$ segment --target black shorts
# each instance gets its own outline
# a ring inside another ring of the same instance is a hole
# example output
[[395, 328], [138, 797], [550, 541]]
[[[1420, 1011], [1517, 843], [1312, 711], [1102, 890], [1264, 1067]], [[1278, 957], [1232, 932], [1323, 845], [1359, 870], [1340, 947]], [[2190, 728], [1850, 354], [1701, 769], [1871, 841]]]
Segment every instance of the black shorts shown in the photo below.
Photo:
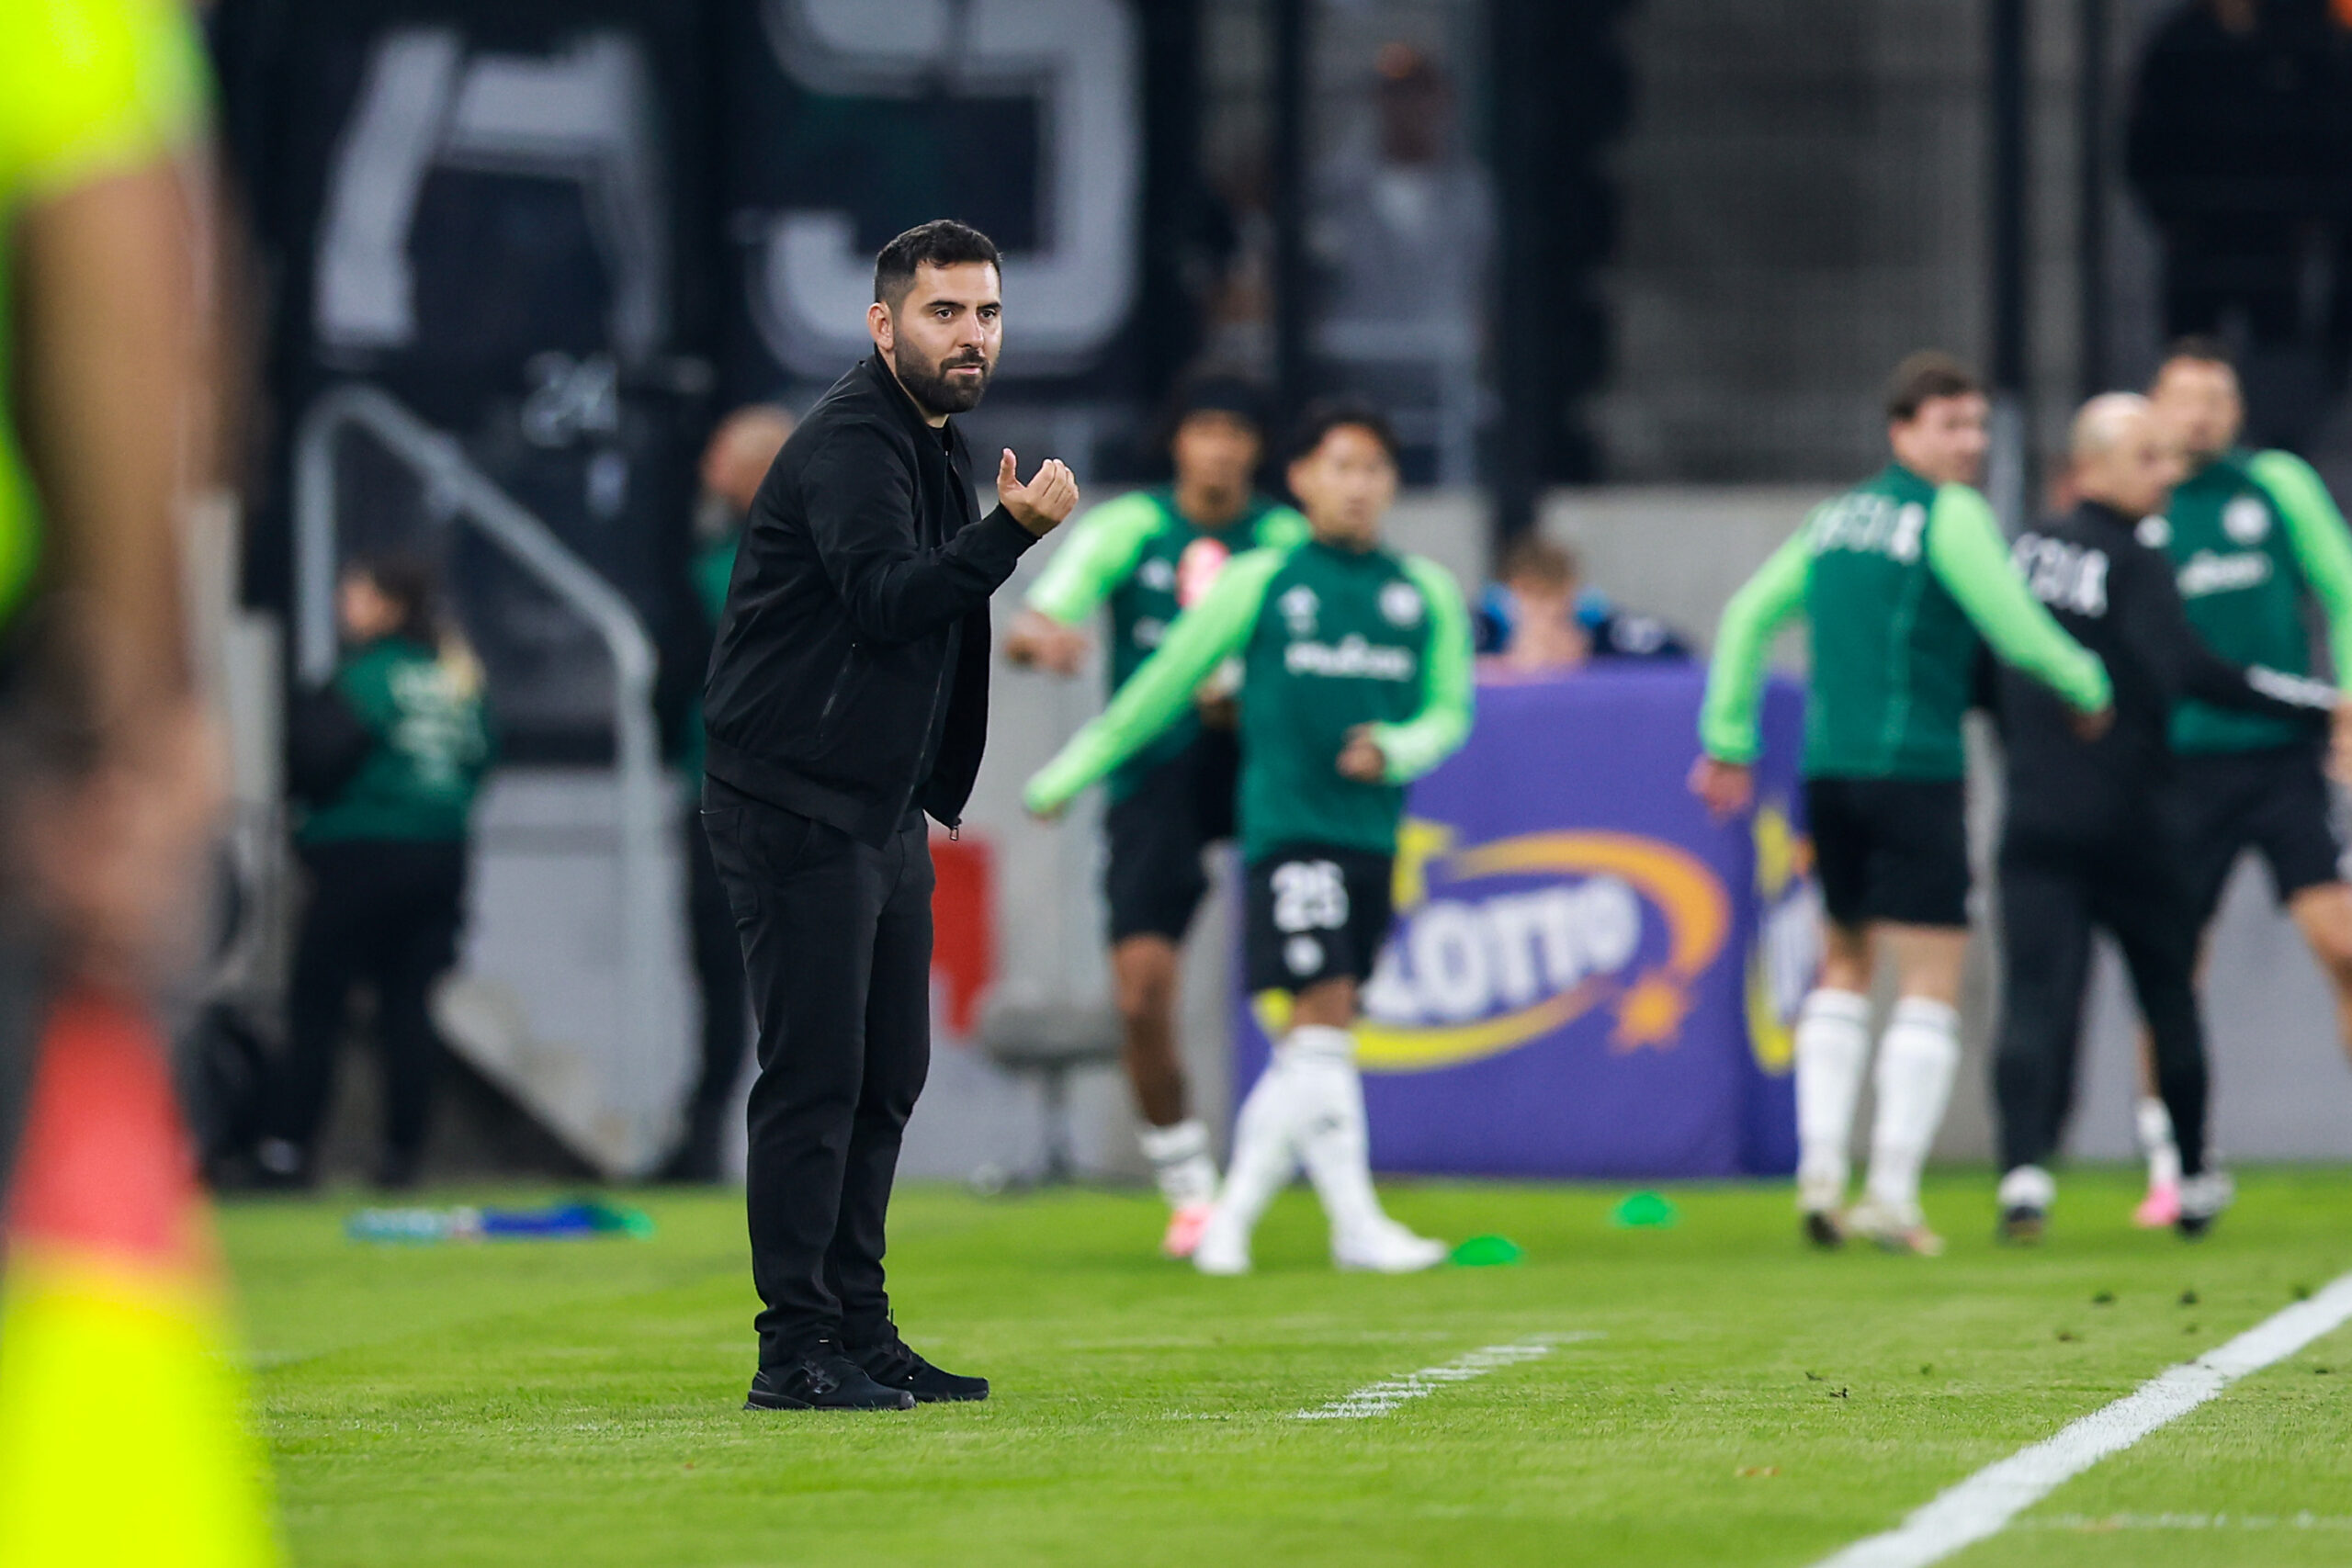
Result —
[[1103, 886], [1112, 943], [1140, 935], [1158, 935], [1181, 943], [1209, 886], [1203, 853], [1212, 844], [1234, 834], [1239, 750], [1231, 731], [1204, 730], [1182, 750], [1146, 775], [1132, 793], [1110, 805], [1105, 814], [1106, 852]]
[[2248, 848], [2259, 852], [2269, 867], [2277, 898], [2282, 905], [2305, 889], [2346, 880], [2320, 750], [2312, 747], [2292, 746], [2244, 752], [2182, 755], [2177, 759], [2174, 783], [2177, 819], [2188, 848], [2188, 878], [2201, 923], [2211, 919], [2238, 856]]
[[1246, 967], [1249, 990], [1302, 991], [1324, 980], [1349, 976], [1362, 983], [1370, 977], [1392, 921], [1392, 857], [1306, 843], [1279, 847], [1248, 866], [1246, 876]]
[[1960, 781], [1818, 778], [1805, 783], [1809, 825], [1825, 906], [1833, 923], [1850, 928], [1879, 921], [1917, 926], [1963, 928], [1968, 924], [1967, 899], [1971, 880], [1966, 833], [1964, 786]]

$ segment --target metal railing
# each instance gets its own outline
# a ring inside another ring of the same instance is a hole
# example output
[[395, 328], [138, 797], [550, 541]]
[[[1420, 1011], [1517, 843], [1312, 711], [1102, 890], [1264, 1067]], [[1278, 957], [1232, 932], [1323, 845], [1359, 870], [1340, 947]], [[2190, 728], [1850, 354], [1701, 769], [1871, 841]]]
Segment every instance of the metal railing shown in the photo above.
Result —
[[299, 679], [313, 686], [332, 677], [337, 654], [335, 588], [339, 564], [335, 439], [346, 427], [364, 431], [425, 483], [439, 513], [473, 525], [522, 570], [588, 622], [612, 659], [621, 911], [626, 945], [624, 1077], [649, 1100], [653, 1089], [643, 1070], [660, 1057], [653, 1047], [663, 1024], [657, 965], [670, 934], [663, 929], [663, 841], [669, 824], [653, 702], [658, 657], [631, 604], [563, 545], [543, 521], [503, 491], [469, 460], [458, 440], [428, 424], [378, 387], [349, 382], [319, 395], [300, 420], [295, 453], [296, 630]]

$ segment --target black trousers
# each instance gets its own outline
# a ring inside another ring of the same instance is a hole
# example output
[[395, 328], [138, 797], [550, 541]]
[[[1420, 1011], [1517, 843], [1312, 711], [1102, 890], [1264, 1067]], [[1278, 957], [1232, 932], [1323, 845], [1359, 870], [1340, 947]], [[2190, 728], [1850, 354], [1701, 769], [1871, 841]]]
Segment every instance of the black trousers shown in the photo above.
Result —
[[1994, 1069], [2003, 1168], [2050, 1163], [2072, 1106], [2094, 928], [2106, 930], [2116, 939], [2154, 1041], [2158, 1089], [2172, 1118], [2186, 1174], [2202, 1171], [2210, 1077], [2193, 978], [2199, 938], [2198, 912], [2172, 834], [2152, 827], [2084, 840], [2011, 830], [1999, 854], [2005, 998]]
[[904, 1127], [928, 1075], [933, 874], [925, 827], [914, 819], [877, 850], [824, 824], [740, 794], [713, 779], [705, 791], [704, 818], [717, 869], [733, 910], [756, 1021], [758, 1073], [750, 1099], [747, 1205], [754, 1282], [764, 1306], [757, 1317], [762, 1365], [777, 1365], [820, 1337], [857, 1346], [882, 1334], [889, 1314], [883, 1264], [887, 1213]]
[[713, 859], [709, 839], [696, 822], [690, 822], [683, 841], [688, 870], [687, 911], [691, 958], [702, 1006], [701, 1051], [695, 1079], [687, 1101], [681, 1162], [696, 1176], [716, 1177], [718, 1141], [731, 1092], [741, 1071], [748, 1040], [744, 960], [728, 896]]
[[454, 963], [466, 879], [467, 847], [459, 841], [354, 841], [307, 846], [302, 852], [311, 891], [297, 942], [289, 995], [289, 1048], [266, 1095], [265, 1133], [309, 1149], [328, 1103], [351, 990], [362, 979], [372, 983], [377, 998], [377, 1033], [383, 1071], [386, 1147], [396, 1155], [415, 1156], [426, 1141], [440, 1043], [427, 1010], [431, 987]]

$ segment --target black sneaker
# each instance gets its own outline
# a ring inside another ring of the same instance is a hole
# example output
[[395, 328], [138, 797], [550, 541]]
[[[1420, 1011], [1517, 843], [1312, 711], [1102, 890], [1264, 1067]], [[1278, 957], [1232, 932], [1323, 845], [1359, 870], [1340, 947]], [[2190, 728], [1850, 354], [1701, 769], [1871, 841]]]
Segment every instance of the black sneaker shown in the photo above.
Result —
[[848, 1352], [849, 1359], [879, 1385], [894, 1390], [903, 1390], [921, 1403], [982, 1401], [989, 1397], [989, 1385], [987, 1379], [952, 1374], [935, 1367], [903, 1343], [893, 1325], [886, 1325], [881, 1339]]
[[1996, 1229], [1996, 1239], [1999, 1242], [2015, 1245], [2033, 1245], [2042, 1241], [2045, 1233], [2047, 1219], [2044, 1210], [2024, 1204], [2016, 1204], [2004, 1209]]
[[1844, 1245], [1846, 1237], [1834, 1214], [1826, 1211], [1808, 1210], [1802, 1215], [1802, 1230], [1804, 1239], [1815, 1247], [1825, 1249], [1837, 1249]]
[[913, 1408], [916, 1397], [901, 1387], [888, 1387], [871, 1378], [830, 1341], [822, 1341], [783, 1365], [760, 1368], [753, 1379], [743, 1408], [752, 1411], [829, 1409], [855, 1410], [901, 1410]]

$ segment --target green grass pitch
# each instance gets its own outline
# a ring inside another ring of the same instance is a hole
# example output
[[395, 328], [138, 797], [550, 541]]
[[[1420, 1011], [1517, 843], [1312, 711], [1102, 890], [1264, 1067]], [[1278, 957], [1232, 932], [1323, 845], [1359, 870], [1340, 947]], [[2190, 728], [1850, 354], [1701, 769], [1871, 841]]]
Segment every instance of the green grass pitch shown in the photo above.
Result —
[[[909, 1338], [944, 1365], [995, 1380], [988, 1404], [873, 1416], [745, 1414], [739, 1407], [753, 1358], [740, 1195], [648, 1195], [653, 1239], [378, 1249], [344, 1241], [338, 1224], [357, 1196], [231, 1203], [222, 1214], [289, 1545], [297, 1565], [1160, 1564], [1802, 1565], [1890, 1525], [1940, 1489], [2246, 1328], [2352, 1267], [2352, 1172], [2277, 1170], [2243, 1177], [2240, 1204], [2201, 1246], [2125, 1227], [2136, 1186], [2126, 1172], [2068, 1177], [2049, 1244], [2029, 1252], [1996, 1248], [1987, 1175], [1941, 1174], [1927, 1197], [1953, 1246], [1941, 1260], [1801, 1251], [1782, 1186], [1678, 1188], [1675, 1229], [1611, 1230], [1606, 1217], [1623, 1189], [1397, 1182], [1386, 1190], [1397, 1216], [1437, 1235], [1503, 1232], [1525, 1247], [1524, 1265], [1393, 1279], [1333, 1274], [1310, 1197], [1288, 1194], [1262, 1228], [1253, 1278], [1212, 1281], [1153, 1256], [1161, 1209], [1148, 1195], [1076, 1191], [992, 1201], [922, 1185], [902, 1190], [892, 1219], [894, 1298]], [[2352, 1327], [2329, 1335], [2060, 1489], [2006, 1532], [1951, 1560], [1962, 1564], [2340, 1564], [2352, 1561]], [[1555, 1348], [1358, 1421], [1295, 1418], [1373, 1382], [1546, 1335]]]

